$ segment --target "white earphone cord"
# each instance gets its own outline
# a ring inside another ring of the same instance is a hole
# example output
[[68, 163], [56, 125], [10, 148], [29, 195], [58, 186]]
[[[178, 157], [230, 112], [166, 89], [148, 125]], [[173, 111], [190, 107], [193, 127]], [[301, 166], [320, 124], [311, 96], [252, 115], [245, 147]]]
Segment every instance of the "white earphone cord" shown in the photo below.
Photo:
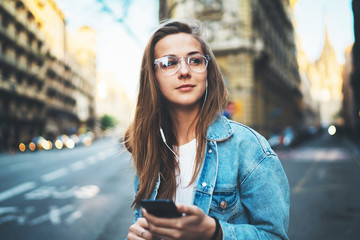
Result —
[[179, 158], [177, 154], [169, 147], [166, 141], [166, 139], [162, 128], [160, 128], [160, 133], [163, 141], [167, 147], [175, 156], [178, 161], [179, 159]]

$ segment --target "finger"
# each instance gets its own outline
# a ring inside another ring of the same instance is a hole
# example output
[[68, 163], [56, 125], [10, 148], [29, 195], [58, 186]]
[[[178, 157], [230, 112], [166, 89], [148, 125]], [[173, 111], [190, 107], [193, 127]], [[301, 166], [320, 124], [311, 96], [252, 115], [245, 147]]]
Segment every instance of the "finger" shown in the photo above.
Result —
[[163, 228], [155, 226], [150, 224], [150, 229], [151, 230], [147, 231], [151, 233], [153, 238], [151, 239], [167, 240], [173, 239], [177, 239], [179, 238], [175, 236], [178, 236], [178, 231], [174, 229], [168, 228]]
[[[148, 222], [144, 219], [140, 220], [141, 219], [138, 219], [135, 224], [131, 225], [129, 229], [129, 233], [131, 233], [131, 236], [134, 237], [136, 236], [138, 239], [139, 237], [142, 239], [151, 239], [151, 233], [146, 234], [147, 230], [149, 226], [147, 223]], [[146, 228], [142, 227], [141, 224], [144, 226], [146, 225]], [[145, 236], [148, 235], [148, 237]]]
[[132, 232], [129, 232], [127, 236], [127, 239], [130, 240], [143, 240], [146, 239], [139, 236]]
[[183, 213], [188, 216], [193, 215], [201, 215], [203, 213], [201, 209], [199, 207], [192, 205], [191, 206], [189, 205], [178, 204], [177, 207], [179, 212]]
[[139, 218], [138, 217], [137, 222], [142, 228], [148, 229], [149, 226], [147, 220], [144, 218]]
[[150, 214], [144, 208], [143, 210], [143, 215], [145, 218], [148, 224], [150, 229], [151, 229], [151, 225], [152, 226], [167, 228], [174, 228], [175, 224], [179, 221], [179, 218], [160, 218]]

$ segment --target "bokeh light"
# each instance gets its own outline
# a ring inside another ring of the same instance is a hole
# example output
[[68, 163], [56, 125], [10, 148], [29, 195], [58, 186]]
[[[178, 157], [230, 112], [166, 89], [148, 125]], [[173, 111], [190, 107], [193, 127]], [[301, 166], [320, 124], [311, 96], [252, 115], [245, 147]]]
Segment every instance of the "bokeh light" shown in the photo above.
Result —
[[35, 151], [36, 147], [35, 143], [34, 142], [30, 142], [29, 144], [29, 148], [31, 151]]
[[328, 132], [331, 136], [336, 134], [336, 127], [333, 125], [331, 125], [330, 127], [329, 125]]
[[74, 148], [75, 147], [75, 143], [72, 139], [68, 138], [65, 143], [66, 147], [70, 149]]
[[22, 153], [23, 152], [26, 150], [26, 147], [24, 143], [20, 143], [19, 145], [19, 149]]
[[55, 147], [60, 150], [61, 149], [63, 148], [63, 142], [59, 139], [58, 138], [55, 142]]

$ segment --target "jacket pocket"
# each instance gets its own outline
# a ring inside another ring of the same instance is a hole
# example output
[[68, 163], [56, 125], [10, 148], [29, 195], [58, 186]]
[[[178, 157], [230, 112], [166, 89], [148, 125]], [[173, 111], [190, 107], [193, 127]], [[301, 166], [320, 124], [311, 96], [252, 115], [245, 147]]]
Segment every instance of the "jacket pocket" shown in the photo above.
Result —
[[213, 193], [210, 209], [216, 212], [224, 214], [229, 213], [238, 208], [240, 202], [238, 189], [234, 188], [235, 189], [215, 189]]

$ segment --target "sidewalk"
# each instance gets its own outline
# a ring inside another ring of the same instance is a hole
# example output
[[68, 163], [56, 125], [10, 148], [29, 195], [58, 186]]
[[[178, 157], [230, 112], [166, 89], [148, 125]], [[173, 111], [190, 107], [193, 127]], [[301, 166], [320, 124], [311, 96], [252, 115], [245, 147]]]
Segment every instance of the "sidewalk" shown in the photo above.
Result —
[[360, 168], [360, 147], [353, 142], [352, 140], [347, 137], [343, 137], [344, 142], [351, 151], [353, 158], [353, 159], [356, 163], [359, 168]]

